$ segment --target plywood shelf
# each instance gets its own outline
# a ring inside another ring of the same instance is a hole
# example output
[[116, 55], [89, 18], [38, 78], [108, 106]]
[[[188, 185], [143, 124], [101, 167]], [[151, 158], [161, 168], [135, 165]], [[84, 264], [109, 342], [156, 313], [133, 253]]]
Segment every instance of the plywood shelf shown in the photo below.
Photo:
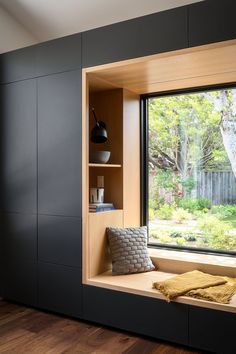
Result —
[[123, 210], [121, 209], [112, 209], [114, 210], [109, 210], [98, 212], [89, 212], [89, 215], [95, 215], [93, 214], [97, 215], [101, 215], [101, 216], [108, 213], [113, 213], [122, 211], [123, 213]]
[[120, 168], [123, 166], [120, 164], [105, 164], [93, 163], [89, 163], [89, 167], [98, 167], [102, 168], [100, 167], [104, 168], [102, 167], [109, 168]]

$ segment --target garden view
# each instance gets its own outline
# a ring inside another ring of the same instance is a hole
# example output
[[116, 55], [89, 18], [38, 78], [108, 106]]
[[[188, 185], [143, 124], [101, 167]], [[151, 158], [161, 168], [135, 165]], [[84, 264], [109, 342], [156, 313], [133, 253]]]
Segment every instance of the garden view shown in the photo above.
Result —
[[236, 89], [222, 89], [222, 90], [193, 93], [170, 96], [162, 96], [149, 99], [149, 242], [154, 243], [236, 252]]

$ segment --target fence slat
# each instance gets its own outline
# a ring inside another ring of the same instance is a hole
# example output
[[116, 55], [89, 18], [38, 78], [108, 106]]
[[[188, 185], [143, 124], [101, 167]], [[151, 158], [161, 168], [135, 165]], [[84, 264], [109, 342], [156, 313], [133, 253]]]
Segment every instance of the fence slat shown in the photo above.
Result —
[[232, 171], [225, 171], [219, 170], [221, 171], [199, 171], [197, 174], [197, 183], [195, 192], [198, 198], [206, 198], [210, 200], [213, 205], [226, 204], [236, 204], [236, 179]]

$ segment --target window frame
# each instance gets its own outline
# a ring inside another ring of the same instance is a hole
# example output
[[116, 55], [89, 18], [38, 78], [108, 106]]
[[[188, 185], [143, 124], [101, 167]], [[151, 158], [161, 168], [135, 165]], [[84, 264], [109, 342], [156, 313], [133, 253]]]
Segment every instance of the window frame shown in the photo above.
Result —
[[[210, 85], [191, 88], [182, 89], [144, 94], [140, 96], [140, 159], [141, 157], [140, 166], [140, 189], [141, 193], [140, 197], [141, 201], [140, 218], [142, 226], [147, 226], [148, 230], [148, 215], [149, 207], [148, 209], [149, 191], [149, 169], [148, 164], [149, 138], [149, 127], [148, 104], [149, 98], [175, 96], [194, 93], [198, 93], [208, 91], [213, 91], [225, 89], [236, 88], [236, 83], [234, 83], [214, 85]], [[202, 254], [219, 255], [229, 257], [236, 256], [236, 251], [219, 250], [215, 249], [180, 246], [176, 245], [163, 244], [153, 243], [149, 242], [149, 229], [148, 232], [148, 248], [173, 250], [174, 251], [198, 253]]]

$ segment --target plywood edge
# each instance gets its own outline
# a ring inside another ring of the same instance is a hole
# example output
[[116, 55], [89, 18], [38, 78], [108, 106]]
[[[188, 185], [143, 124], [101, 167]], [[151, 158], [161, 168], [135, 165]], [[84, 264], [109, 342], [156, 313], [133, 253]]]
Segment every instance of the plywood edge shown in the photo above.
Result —
[[[143, 296], [148, 297], [159, 299], [165, 301], [167, 301], [163, 294], [157, 290], [152, 288], [152, 284], [153, 280], [164, 280], [172, 276], [177, 275], [172, 273], [157, 272], [141, 273], [132, 275], [112, 276], [110, 271], [105, 273], [98, 275], [87, 280], [86, 284], [89, 285], [112, 290]], [[230, 304], [221, 304], [219, 303], [196, 299], [184, 296], [180, 296], [175, 300], [171, 302], [175, 303], [179, 303], [205, 308], [227, 312], [236, 313], [236, 294], [232, 299]], [[150, 286], [146, 286], [147, 282], [149, 278]], [[136, 286], [137, 282], [137, 278], [139, 282], [139, 286]]]
[[202, 51], [229, 46], [236, 45], [236, 39], [232, 39], [232, 40], [223, 41], [210, 44], [187, 48], [161, 53], [146, 56], [130, 59], [114, 62], [112, 63], [99, 65], [91, 67], [85, 68], [83, 70], [88, 73], [92, 73], [101, 71], [105, 69], [110, 69], [117, 68], [124, 65], [135, 64], [142, 63], [142, 62], [154, 60], [167, 57], [190, 53], [198, 51]]

